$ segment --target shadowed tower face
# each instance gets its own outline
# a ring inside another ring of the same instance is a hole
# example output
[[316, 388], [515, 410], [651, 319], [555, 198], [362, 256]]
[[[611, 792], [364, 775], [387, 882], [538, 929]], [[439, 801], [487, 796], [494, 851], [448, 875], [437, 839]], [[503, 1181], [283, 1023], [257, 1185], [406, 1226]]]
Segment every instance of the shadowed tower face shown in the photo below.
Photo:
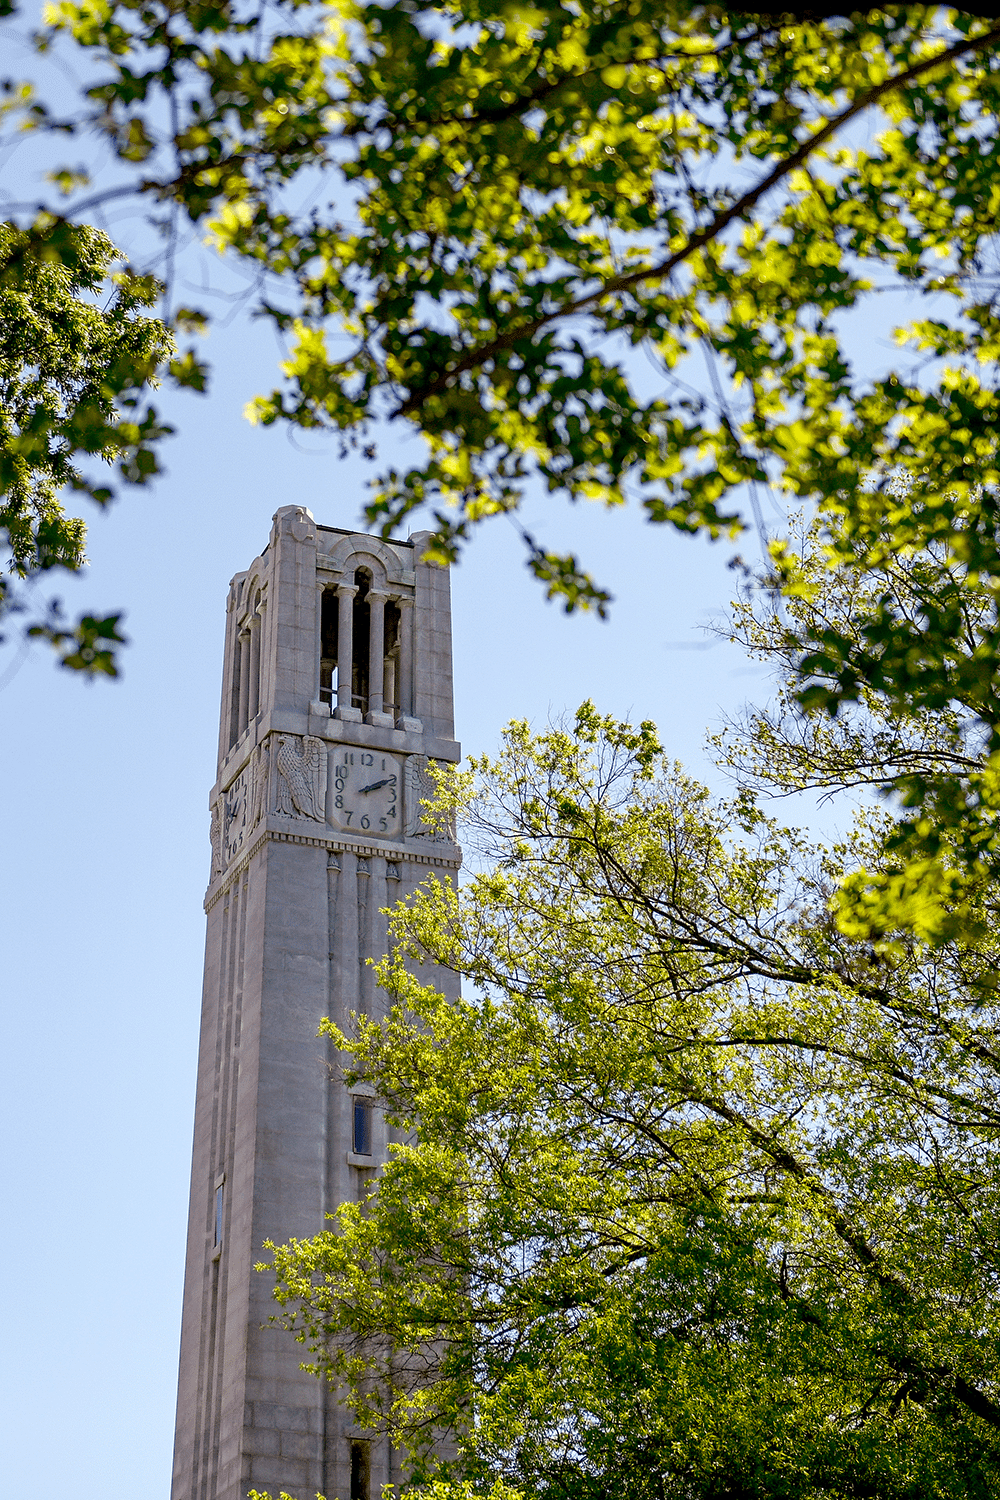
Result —
[[331, 1044], [316, 1033], [325, 1014], [346, 1025], [353, 1010], [377, 1014], [381, 1003], [366, 958], [385, 952], [385, 918], [379, 914], [432, 872], [449, 879], [458, 867], [459, 849], [420, 819], [428, 761], [457, 762], [453, 720], [449, 578], [446, 570], [420, 561], [424, 534], [396, 543], [316, 525], [308, 510], [290, 505], [277, 511], [267, 548], [231, 585], [228, 606], [218, 778], [210, 796], [212, 861], [183, 1319], [172, 1500], [242, 1500], [250, 1489], [353, 1500], [375, 1500], [383, 1483], [397, 1479], [389, 1446], [357, 1430], [330, 1390], [297, 1367], [305, 1352], [288, 1333], [266, 1324], [274, 1308], [269, 1277], [253, 1272], [265, 1241], [314, 1236], [337, 1203], [364, 1194], [386, 1153], [386, 1131], [376, 1099], [362, 1085], [350, 1092], [339, 1076]]

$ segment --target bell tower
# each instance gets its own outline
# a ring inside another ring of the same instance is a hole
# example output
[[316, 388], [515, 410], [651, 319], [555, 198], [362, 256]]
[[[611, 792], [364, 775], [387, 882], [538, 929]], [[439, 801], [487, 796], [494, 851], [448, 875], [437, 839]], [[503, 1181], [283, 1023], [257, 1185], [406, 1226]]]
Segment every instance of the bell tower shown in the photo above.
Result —
[[331, 1390], [298, 1368], [304, 1352], [288, 1333], [267, 1323], [274, 1308], [268, 1276], [254, 1272], [265, 1242], [314, 1236], [337, 1203], [365, 1195], [389, 1145], [377, 1101], [365, 1084], [348, 1090], [329, 1041], [316, 1035], [325, 1014], [347, 1026], [351, 1012], [378, 1013], [379, 999], [368, 958], [386, 951], [383, 911], [429, 875], [453, 879], [461, 857], [448, 832], [423, 820], [420, 800], [431, 794], [427, 763], [458, 761], [453, 721], [449, 575], [421, 558], [428, 533], [397, 542], [319, 525], [302, 506], [278, 509], [266, 548], [229, 588], [217, 781], [210, 795], [212, 863], [205, 904], [208, 922], [182, 1331], [172, 1500], [243, 1500], [251, 1489], [344, 1500], [377, 1500], [382, 1484], [398, 1479], [389, 1445], [358, 1430]]

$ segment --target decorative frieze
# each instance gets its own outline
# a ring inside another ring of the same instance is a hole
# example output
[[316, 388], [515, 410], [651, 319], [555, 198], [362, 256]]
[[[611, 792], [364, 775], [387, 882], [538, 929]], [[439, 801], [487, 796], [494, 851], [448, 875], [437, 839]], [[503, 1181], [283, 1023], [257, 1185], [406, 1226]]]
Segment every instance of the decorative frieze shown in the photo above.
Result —
[[423, 849], [398, 844], [389, 849], [383, 844], [365, 843], [344, 838], [336, 834], [312, 835], [264, 827], [248, 841], [246, 849], [238, 861], [224, 872], [224, 878], [210, 884], [204, 900], [204, 910], [209, 911], [247, 868], [265, 843], [286, 843], [326, 849], [328, 853], [338, 855], [348, 851], [362, 859], [390, 855], [392, 863], [387, 865], [386, 873], [387, 879], [405, 879], [404, 866], [411, 865], [457, 872], [461, 866], [461, 856], [455, 846], [444, 843], [429, 844]]

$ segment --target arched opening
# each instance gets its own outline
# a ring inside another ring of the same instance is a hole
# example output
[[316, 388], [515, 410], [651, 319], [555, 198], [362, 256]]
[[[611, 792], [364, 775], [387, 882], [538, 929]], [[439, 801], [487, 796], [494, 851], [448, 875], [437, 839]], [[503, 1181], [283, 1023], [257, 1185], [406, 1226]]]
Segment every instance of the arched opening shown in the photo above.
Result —
[[400, 674], [401, 620], [401, 610], [396, 602], [390, 598], [385, 607], [383, 684], [383, 712], [396, 717], [401, 713]]
[[258, 715], [260, 707], [262, 628], [263, 620], [261, 605], [262, 599], [262, 591], [258, 588], [254, 597], [252, 612], [248, 622], [250, 633], [250, 677], [248, 701], [248, 722], [254, 721]]
[[370, 611], [368, 596], [372, 583], [372, 574], [366, 569], [358, 568], [354, 575], [354, 582], [357, 588], [353, 603], [352, 706], [360, 710], [363, 715], [367, 713], [369, 697]]
[[333, 708], [336, 704], [339, 685], [338, 669], [339, 647], [339, 600], [335, 589], [328, 588], [323, 591], [321, 603], [320, 693], [320, 701]]
[[249, 610], [241, 623], [235, 623], [232, 646], [233, 651], [231, 680], [229, 749], [233, 747], [259, 713], [260, 705], [261, 670], [262, 590], [257, 588]]
[[407, 683], [412, 675], [412, 644], [410, 640], [409, 621], [402, 606], [411, 602], [394, 593], [378, 564], [351, 567], [349, 562], [341, 581], [322, 586], [319, 593], [318, 695], [320, 703], [332, 713], [353, 720], [357, 717], [381, 724], [410, 713]]

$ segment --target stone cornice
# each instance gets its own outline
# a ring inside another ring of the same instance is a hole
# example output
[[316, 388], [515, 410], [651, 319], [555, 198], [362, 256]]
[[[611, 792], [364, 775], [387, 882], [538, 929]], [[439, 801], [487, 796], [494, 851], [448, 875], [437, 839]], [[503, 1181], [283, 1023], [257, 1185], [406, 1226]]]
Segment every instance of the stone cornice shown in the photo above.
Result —
[[330, 852], [353, 852], [363, 858], [382, 857], [393, 863], [407, 863], [457, 871], [461, 864], [461, 852], [456, 845], [449, 843], [434, 843], [421, 848], [418, 840], [408, 840], [404, 843], [366, 842], [339, 834], [314, 833], [263, 825], [255, 833], [248, 848], [210, 885], [204, 900], [204, 908], [207, 913], [240, 877], [264, 844], [271, 842], [295, 844], [307, 847], [323, 848]]

